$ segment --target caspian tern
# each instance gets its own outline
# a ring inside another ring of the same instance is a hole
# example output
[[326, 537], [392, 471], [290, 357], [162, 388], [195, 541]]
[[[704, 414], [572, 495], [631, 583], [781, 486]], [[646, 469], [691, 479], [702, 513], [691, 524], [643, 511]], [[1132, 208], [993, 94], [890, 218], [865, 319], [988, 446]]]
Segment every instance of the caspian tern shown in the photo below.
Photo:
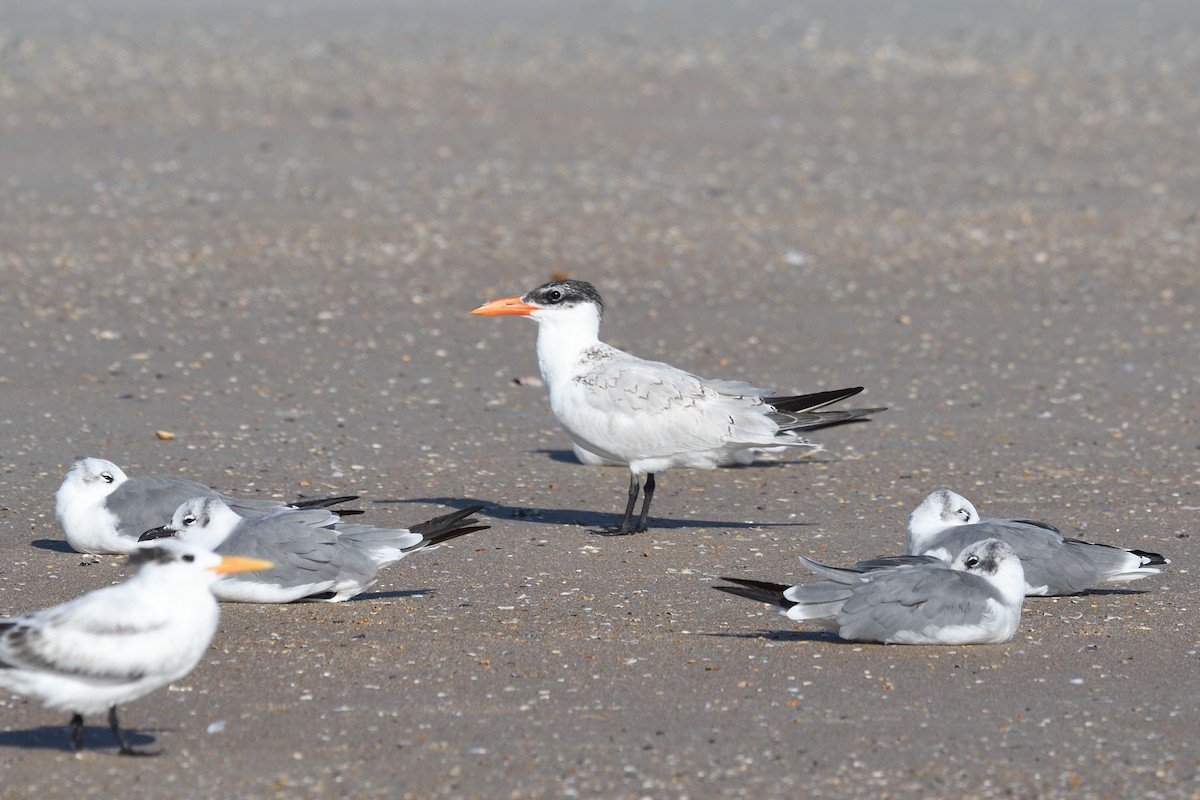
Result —
[[223, 575], [269, 568], [272, 563], [256, 559], [218, 556], [200, 547], [173, 541], [138, 547], [128, 561], [139, 568], [135, 575], [123, 583], [98, 589], [61, 605], [0, 621], [0, 685], [13, 693], [40, 699], [46, 708], [71, 712], [69, 741], [76, 750], [83, 747], [83, 715], [108, 711], [109, 726], [123, 755], [154, 755], [130, 748], [121, 732], [116, 705], [133, 701], [188, 674], [198, 664], [218, 627], [219, 607], [209, 587]]
[[[983, 539], [997, 538], [1009, 543], [1023, 563], [1027, 596], [1056, 596], [1080, 593], [1099, 583], [1132, 581], [1159, 573], [1158, 567], [1171, 563], [1160, 554], [1065, 538], [1056, 527], [1048, 523], [1017, 519], [981, 518], [973, 505], [961, 495], [943, 488], [930, 494], [909, 516], [906, 552], [911, 555], [933, 556], [945, 561], [951, 561], [970, 544]], [[864, 567], [872, 562], [861, 562]]]
[[1011, 639], [1019, 626], [1024, 590], [1024, 578], [1020, 560], [1009, 545], [995, 538], [972, 543], [949, 564], [935, 559], [898, 563], [868, 571], [830, 567], [802, 558], [804, 564], [825, 580], [793, 586], [725, 577], [736, 586], [713, 586], [718, 590], [774, 605], [791, 620], [811, 620], [834, 630], [844, 640], [887, 643], [948, 645], [1002, 643]]
[[409, 529], [388, 529], [342, 522], [337, 515], [324, 509], [280, 509], [262, 516], [240, 517], [218, 498], [200, 497], [182, 503], [166, 526], [143, 533], [142, 541], [173, 537], [208, 548], [220, 554], [246, 556], [269, 560], [276, 566], [250, 575], [225, 578], [212, 585], [213, 594], [222, 602], [287, 603], [302, 600], [340, 602], [362, 593], [375, 581], [379, 570], [412, 553], [432, 548], [457, 537], [488, 528], [469, 517], [484, 507], [478, 504], [416, 525]]
[[97, 554], [130, 553], [136, 551], [139, 535], [169, 522], [176, 508], [184, 501], [197, 496], [221, 497], [238, 515], [258, 515], [282, 508], [322, 508], [358, 499], [352, 496], [300, 500], [291, 504], [271, 499], [247, 499], [226, 497], [198, 482], [174, 476], [130, 477], [112, 461], [94, 457], [77, 460], [68, 471], [56, 494], [56, 516], [69, 544], [78, 552]]
[[[858, 387], [790, 397], [773, 396], [771, 391], [742, 382], [705, 379], [660, 362], [644, 360], [599, 341], [603, 302], [593, 285], [579, 280], [558, 280], [544, 284], [522, 295], [494, 300], [470, 312], [485, 316], [522, 315], [538, 322], [537, 357], [553, 413], [575, 444], [601, 464], [604, 459], [626, 465], [631, 473], [628, 501], [621, 524], [610, 536], [644, 531], [655, 486], [655, 475], [674, 467], [709, 469], [731, 461], [748, 448], [785, 446], [820, 448], [797, 434], [798, 430], [841, 424], [884, 410], [880, 408], [822, 411], [817, 410], [863, 391]], [[632, 522], [641, 476], [645, 476], [645, 494], [639, 518]]]

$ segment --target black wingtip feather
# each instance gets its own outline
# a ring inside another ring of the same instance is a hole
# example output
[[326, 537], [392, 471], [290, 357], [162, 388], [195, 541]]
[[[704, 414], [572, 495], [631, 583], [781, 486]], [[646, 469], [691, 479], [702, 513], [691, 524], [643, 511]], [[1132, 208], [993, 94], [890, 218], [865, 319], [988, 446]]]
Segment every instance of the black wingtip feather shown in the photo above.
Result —
[[1146, 551], [1136, 550], [1129, 551], [1144, 560], [1143, 566], [1164, 566], [1170, 564], [1170, 560], [1160, 554]]
[[860, 386], [819, 392], [795, 396], [766, 397], [765, 402], [780, 411], [787, 412], [813, 411], [861, 393], [864, 389]]
[[721, 579], [737, 585], [731, 586], [716, 585], [711, 588], [745, 598], [766, 603], [785, 609], [793, 607], [796, 603], [784, 597], [784, 592], [790, 588], [788, 585], [723, 576]]
[[484, 504], [477, 504], [412, 525], [409, 530], [415, 533], [427, 534], [434, 533], [443, 528], [448, 528], [479, 512], [484, 508]]
[[469, 518], [484, 508], [481, 503], [411, 526], [409, 531], [423, 535], [423, 541], [416, 547], [425, 548], [434, 546], [473, 532], [490, 528], [490, 525], [480, 525], [478, 520]]
[[1062, 531], [1054, 525], [1048, 522], [1028, 519], [1015, 519], [1011, 521], [1044, 529], [1060, 535], [1062, 535]]
[[[359, 499], [359, 495], [350, 495], [348, 496], [343, 496], [323, 498], [303, 498], [291, 504], [297, 508], [329, 508], [333, 506]], [[364, 513], [361, 510], [357, 511], [342, 511], [336, 512], [342, 515], [359, 514]]]
[[477, 531], [489, 529], [492, 526], [486, 525], [476, 525], [467, 527], [458, 528], [435, 535], [426, 537], [420, 546], [423, 548], [429, 548]]
[[892, 555], [857, 561], [854, 566], [854, 571], [867, 572], [906, 566], [934, 563], [940, 563], [940, 560], [932, 556], [922, 555]]

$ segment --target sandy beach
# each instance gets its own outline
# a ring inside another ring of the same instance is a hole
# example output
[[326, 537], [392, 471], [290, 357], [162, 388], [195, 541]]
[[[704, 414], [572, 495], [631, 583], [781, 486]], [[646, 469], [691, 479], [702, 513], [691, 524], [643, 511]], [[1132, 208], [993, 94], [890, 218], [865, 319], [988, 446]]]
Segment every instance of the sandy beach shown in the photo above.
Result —
[[[120, 709], [131, 744], [165, 751], [155, 759], [119, 758], [103, 718], [87, 719], [85, 751], [68, 750], [64, 715], [5, 693], [0, 700], [0, 795], [48, 798], [1183, 798], [1200, 796], [1200, 600], [1192, 537], [1200, 521], [1200, 92], [1200, 4], [1128, 3], [544, 2], [264, 2], [0, 3], [0, 437], [0, 616], [53, 605], [127, 576], [124, 559], [72, 553], [54, 519], [54, 492], [74, 459], [102, 455], [131, 473], [184, 475], [231, 494], [274, 498], [357, 493], [362, 523], [401, 527], [480, 501], [490, 528], [389, 568], [367, 594], [345, 604], [226, 605], [210, 653], [188, 678]], [[533, 288], [554, 274], [592, 281], [605, 297], [604, 340], [706, 376], [749, 381], [787, 394], [864, 385], [856, 404], [890, 408], [870, 421], [813, 433], [826, 451], [777, 463], [661, 475], [650, 532], [616, 539], [590, 533], [619, 521], [629, 472], [579, 465], [547, 405], [527, 320], [470, 317], [478, 303]], [[903, 550], [906, 516], [933, 489], [961, 492], [986, 516], [1046, 519], [1069, 536], [1161, 553], [1173, 561], [1161, 575], [1070, 598], [1027, 598], [1018, 634], [1003, 646], [911, 647], [848, 643], [711, 588], [720, 574], [791, 583], [810, 579], [798, 556], [839, 564]]]

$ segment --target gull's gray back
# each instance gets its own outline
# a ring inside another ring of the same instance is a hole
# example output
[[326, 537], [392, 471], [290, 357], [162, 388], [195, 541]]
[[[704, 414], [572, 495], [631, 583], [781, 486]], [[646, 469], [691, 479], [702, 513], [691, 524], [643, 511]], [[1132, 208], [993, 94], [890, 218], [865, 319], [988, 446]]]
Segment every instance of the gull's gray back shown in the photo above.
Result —
[[982, 577], [944, 567], [924, 565], [874, 573], [866, 585], [858, 587], [843, 606], [838, 616], [841, 637], [853, 640], [892, 641], [899, 632], [908, 631], [921, 632], [931, 625], [938, 628], [957, 625], [978, 624], [990, 600], [1001, 601], [1000, 593]]
[[147, 531], [168, 524], [179, 505], [192, 498], [219, 496], [214, 490], [199, 483], [182, 479], [162, 477], [129, 478], [109, 494], [105, 502], [106, 508], [116, 516], [118, 533], [136, 539]]
[[242, 516], [263, 515], [286, 507], [282, 500], [264, 499], [230, 498], [199, 482], [168, 476], [130, 477], [109, 494], [105, 502], [107, 509], [117, 517], [117, 533], [136, 539], [148, 530], [168, 524], [179, 505], [195, 497], [219, 497], [234, 511]]
[[945, 549], [951, 559], [972, 543], [990, 538], [999, 538], [1010, 545], [1022, 562], [1027, 588], [1048, 595], [1067, 595], [1082, 592], [1101, 580], [1106, 573], [1118, 571], [1131, 559], [1130, 554], [1124, 549], [1063, 538], [1057, 528], [1047, 524], [1020, 520], [984, 519], [977, 523], [954, 527], [942, 532], [931, 542], [929, 550]]
[[338, 545], [338, 534], [333, 528], [339, 517], [325, 509], [282, 509], [268, 515], [245, 518], [229, 537], [215, 549], [220, 554], [246, 556], [265, 559], [275, 563], [274, 568], [248, 574], [241, 580], [290, 586], [338, 580], [349, 575], [369, 581], [378, 569], [368, 557], [356, 549]]

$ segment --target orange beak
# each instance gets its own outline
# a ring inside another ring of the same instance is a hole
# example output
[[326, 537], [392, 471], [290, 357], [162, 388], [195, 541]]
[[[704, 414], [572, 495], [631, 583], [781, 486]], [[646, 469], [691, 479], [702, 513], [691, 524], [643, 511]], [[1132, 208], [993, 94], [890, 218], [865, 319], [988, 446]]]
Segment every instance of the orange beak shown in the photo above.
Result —
[[219, 564], [209, 569], [218, 574], [229, 574], [269, 569], [275, 566], [272, 562], [260, 559], [236, 556], [224, 556]]
[[491, 301], [474, 309], [469, 313], [487, 316], [512, 315], [528, 315], [533, 312], [539, 310], [538, 307], [522, 302], [520, 295]]

